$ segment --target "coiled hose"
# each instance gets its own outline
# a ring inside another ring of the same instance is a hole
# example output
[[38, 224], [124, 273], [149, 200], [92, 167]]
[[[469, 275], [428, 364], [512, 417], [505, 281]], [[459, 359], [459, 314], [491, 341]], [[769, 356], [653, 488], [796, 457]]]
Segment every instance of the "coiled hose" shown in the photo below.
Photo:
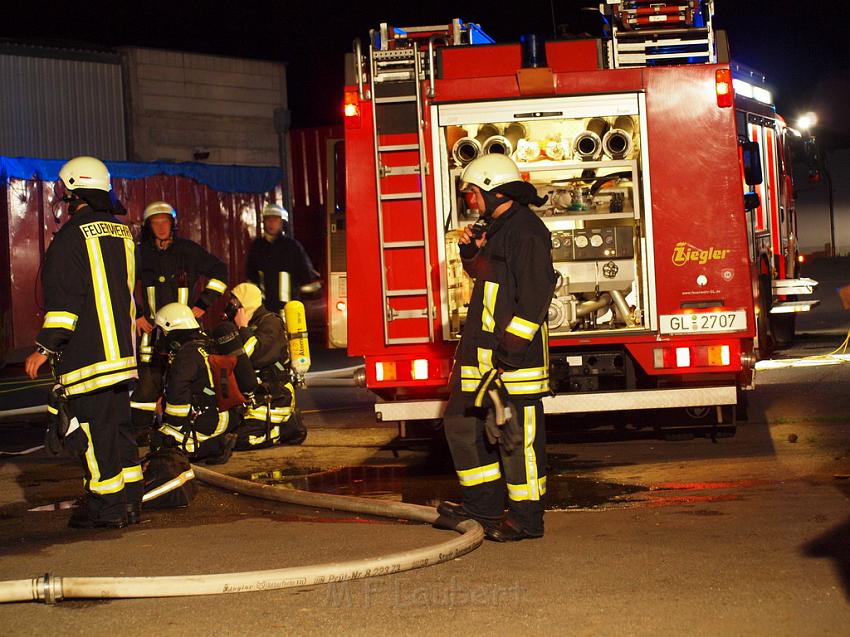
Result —
[[[476, 549], [484, 539], [483, 527], [473, 519], [444, 525], [460, 533], [459, 537], [427, 547], [365, 559], [256, 571], [200, 575], [148, 577], [58, 577], [49, 573], [29, 579], [0, 582], [0, 602], [41, 601], [50, 604], [66, 599], [95, 598], [140, 598], [190, 596], [259, 591], [308, 586], [392, 574], [445, 562]], [[287, 503], [434, 524], [440, 516], [433, 507], [346, 496], [314, 493], [259, 484], [218, 473], [202, 467], [193, 466], [196, 477], [207, 484], [246, 495]]]

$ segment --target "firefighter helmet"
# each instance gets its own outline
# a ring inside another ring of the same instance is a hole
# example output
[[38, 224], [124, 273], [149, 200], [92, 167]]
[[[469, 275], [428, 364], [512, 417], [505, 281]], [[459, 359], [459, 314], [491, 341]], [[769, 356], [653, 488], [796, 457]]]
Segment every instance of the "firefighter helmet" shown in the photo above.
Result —
[[171, 205], [164, 201], [156, 201], [147, 205], [143, 214], [143, 222], [147, 222], [150, 217], [161, 214], [166, 214], [171, 215], [172, 219], [176, 221], [176, 211]]
[[283, 206], [273, 203], [267, 203], [262, 210], [262, 215], [264, 218], [270, 216], [278, 217], [285, 222], [289, 222], [289, 213]]
[[469, 185], [476, 185], [482, 190], [488, 192], [501, 185], [523, 180], [515, 163], [507, 155], [495, 154], [487, 154], [472, 161], [466, 166], [461, 176], [462, 190], [467, 189]]
[[259, 287], [252, 283], [244, 282], [233, 287], [231, 293], [239, 302], [244, 310], [249, 321], [253, 315], [262, 304], [262, 293]]
[[68, 161], [60, 168], [59, 177], [68, 191], [79, 189], [89, 189], [110, 192], [111, 188], [110, 174], [105, 164], [96, 158], [88, 156], [79, 156]]
[[173, 331], [178, 330], [199, 329], [200, 327], [191, 309], [185, 304], [173, 302], [164, 306], [157, 311], [155, 319], [155, 325], [162, 329], [163, 333], [167, 334]]

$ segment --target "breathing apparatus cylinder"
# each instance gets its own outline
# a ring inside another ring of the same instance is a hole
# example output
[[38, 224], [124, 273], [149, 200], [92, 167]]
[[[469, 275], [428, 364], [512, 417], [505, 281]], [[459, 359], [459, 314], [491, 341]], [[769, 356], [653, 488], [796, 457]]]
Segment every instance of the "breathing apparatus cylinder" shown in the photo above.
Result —
[[292, 369], [298, 376], [302, 376], [309, 370], [311, 363], [305, 309], [302, 302], [295, 300], [286, 303], [284, 310], [285, 319], [290, 351], [290, 365]]

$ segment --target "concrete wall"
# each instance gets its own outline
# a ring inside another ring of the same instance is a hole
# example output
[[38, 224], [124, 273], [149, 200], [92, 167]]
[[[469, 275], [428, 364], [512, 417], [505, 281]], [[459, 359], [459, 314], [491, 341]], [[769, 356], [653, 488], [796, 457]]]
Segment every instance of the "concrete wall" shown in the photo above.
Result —
[[[798, 220], [798, 239], [802, 253], [823, 252], [825, 245], [830, 243], [830, 231], [827, 184], [826, 178], [817, 184], [812, 184], [808, 181], [805, 166], [796, 166], [798, 198], [796, 204]], [[831, 174], [834, 197], [834, 220], [837, 255], [850, 255], [850, 149], [843, 149], [827, 154], [826, 163]]]
[[273, 111], [287, 105], [285, 64], [279, 63], [141, 48], [123, 48], [127, 115], [129, 122], [128, 156], [130, 160], [147, 161], [161, 160], [194, 161], [196, 151], [210, 152], [205, 161], [212, 163], [251, 165], [279, 165], [278, 137], [273, 125]]

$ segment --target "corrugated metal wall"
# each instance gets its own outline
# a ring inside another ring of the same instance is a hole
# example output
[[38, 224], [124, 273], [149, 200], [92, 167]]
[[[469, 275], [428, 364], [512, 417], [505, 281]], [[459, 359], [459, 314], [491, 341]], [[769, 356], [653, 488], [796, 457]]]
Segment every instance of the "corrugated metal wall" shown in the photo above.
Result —
[[[44, 254], [60, 224], [54, 218], [52, 213], [55, 202], [54, 183], [38, 180], [11, 179], [0, 184], [0, 271], [7, 271], [6, 279], [0, 278], [0, 364], [7, 351], [30, 347], [43, 321], [44, 314], [40, 270]], [[135, 236], [139, 236], [144, 206], [154, 200], [165, 200], [173, 203], [180, 212], [178, 223], [179, 234], [196, 242], [223, 260], [228, 266], [230, 285], [244, 281], [247, 250], [260, 229], [260, 212], [267, 201], [282, 202], [282, 189], [280, 185], [268, 193], [222, 193], [186, 177], [157, 175], [141, 179], [113, 179], [113, 189], [128, 210], [127, 216], [118, 218], [130, 226]], [[205, 323], [208, 328], [218, 321], [225, 299], [221, 300], [207, 312]], [[68, 217], [64, 206], [58, 206], [63, 221]]]
[[0, 154], [10, 156], [25, 156], [51, 158], [65, 158], [83, 154], [92, 155], [105, 160], [126, 160], [126, 153], [122, 74], [119, 57], [114, 63], [84, 60], [0, 54], [0, 84], [3, 94], [0, 110]]
[[290, 131], [290, 144], [292, 173], [293, 235], [303, 246], [313, 261], [314, 266], [326, 276], [326, 251], [327, 211], [326, 206], [328, 182], [328, 139], [342, 139], [342, 126], [329, 126], [325, 127], [302, 129], [294, 129]]

